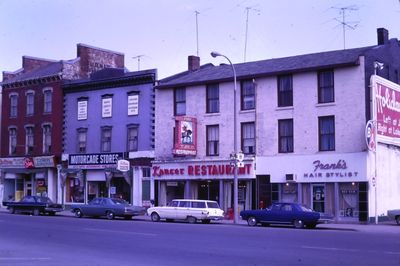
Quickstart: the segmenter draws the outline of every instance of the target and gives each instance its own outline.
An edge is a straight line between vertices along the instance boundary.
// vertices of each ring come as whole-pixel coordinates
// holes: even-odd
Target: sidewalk
[[[349,231],[360,232],[377,233],[381,233],[400,234],[400,226],[394,221],[387,222],[381,222],[377,225],[373,223],[364,224],[356,223],[335,223],[321,224],[317,225],[317,229],[330,230]],[[57,213],[58,216],[72,217],[75,215],[69,210],[64,210],[64,211]],[[141,216],[137,216],[133,217],[133,220],[146,221],[151,221],[150,217],[146,215]],[[214,223],[218,223],[230,225],[234,225],[233,220],[221,220],[223,221],[212,222]],[[247,222],[243,220],[239,220],[238,226],[247,226]],[[0,212],[4,213],[8,212],[6,208],[0,206]]]

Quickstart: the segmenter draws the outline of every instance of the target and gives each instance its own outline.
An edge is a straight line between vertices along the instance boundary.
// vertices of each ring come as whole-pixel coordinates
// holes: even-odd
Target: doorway
[[[325,186],[322,184],[313,184],[312,187],[312,206],[314,211],[320,212],[324,212],[325,210]]]

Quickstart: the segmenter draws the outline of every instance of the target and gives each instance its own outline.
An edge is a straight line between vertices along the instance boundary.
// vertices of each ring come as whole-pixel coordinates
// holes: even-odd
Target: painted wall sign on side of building
[[[128,95],[128,116],[134,115],[138,115],[139,113],[139,96],[138,94]]]
[[[176,155],[196,155],[197,151],[197,119],[193,117],[188,117],[182,116],[180,117],[176,117],[175,126],[175,143],[174,148],[172,152]]]
[[[373,98],[373,120],[375,120],[377,124],[377,141],[399,146],[400,146],[400,85],[394,83],[390,81],[375,75],[371,76],[371,83]]]

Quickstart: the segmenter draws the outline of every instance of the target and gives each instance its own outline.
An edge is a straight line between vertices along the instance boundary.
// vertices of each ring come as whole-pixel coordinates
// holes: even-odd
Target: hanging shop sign
[[[192,117],[180,116],[182,117],[176,117],[175,124],[175,143],[174,148],[172,152],[176,155],[196,155],[197,149],[197,119]]]
[[[376,122],[377,133],[377,141],[389,144],[400,146],[400,85],[392,82],[376,75],[371,75],[371,83],[373,102],[373,118]]]
[[[118,160],[117,163],[117,170],[118,170],[122,172],[126,172],[130,170],[130,162],[126,160]]]
[[[123,155],[122,151],[117,153],[107,153],[85,154],[69,154],[68,167],[74,169],[96,169],[113,168],[117,167],[118,160],[123,159]]]

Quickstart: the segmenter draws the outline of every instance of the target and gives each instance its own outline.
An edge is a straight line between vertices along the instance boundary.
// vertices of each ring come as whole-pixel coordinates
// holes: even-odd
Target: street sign
[[[244,162],[239,162],[241,161],[237,162],[237,167],[239,168],[244,167]]]
[[[237,155],[237,159],[240,163],[241,162],[244,160],[244,156],[243,152],[238,152]]]

